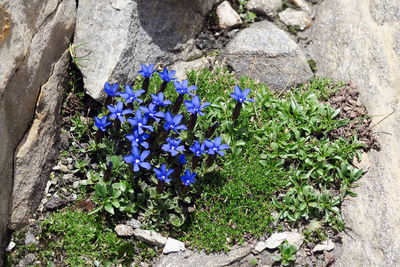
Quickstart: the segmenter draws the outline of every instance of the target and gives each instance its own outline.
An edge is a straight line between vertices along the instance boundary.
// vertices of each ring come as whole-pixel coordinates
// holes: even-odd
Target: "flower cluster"
[[[123,91],[119,91],[120,86],[116,84],[110,85],[107,81],[104,86],[104,91],[111,102],[107,105],[108,113],[101,118],[95,117],[95,126],[102,132],[106,132],[106,127],[110,125],[112,120],[120,126],[125,123],[132,128],[126,137],[131,143],[130,154],[124,157],[124,161],[132,165],[133,172],[145,171],[153,169],[156,178],[163,183],[180,180],[183,185],[188,186],[196,181],[197,174],[194,172],[198,164],[204,156],[208,155],[207,163],[212,163],[217,155],[223,157],[229,146],[222,143],[222,138],[218,136],[212,140],[208,137],[202,142],[188,137],[196,125],[197,115],[204,116],[207,108],[212,104],[208,102],[202,102],[199,96],[193,93],[198,87],[189,84],[188,80],[178,81],[174,76],[176,71],[169,71],[165,68],[159,73],[152,63],[147,66],[142,64],[141,69],[138,73],[145,78],[141,89],[135,92],[130,85],[126,85]],[[147,96],[149,80],[156,71],[163,81],[158,91]],[[250,89],[241,90],[238,86],[235,86],[235,92],[231,95],[240,105],[246,101],[255,101],[247,98]],[[173,102],[165,98],[164,91],[169,84],[173,84],[178,94],[171,111],[169,107]],[[158,165],[159,155],[167,157],[167,164],[175,168],[169,168],[165,163]],[[184,101],[188,115],[178,114]],[[188,156],[192,158],[192,168],[186,167]],[[192,97],[188,100],[184,100],[186,94]],[[181,131],[189,132],[181,137]]]

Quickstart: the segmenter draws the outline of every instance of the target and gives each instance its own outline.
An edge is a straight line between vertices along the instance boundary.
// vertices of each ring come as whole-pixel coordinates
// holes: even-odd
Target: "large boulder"
[[[317,14],[311,30],[311,42],[308,48],[310,55],[317,63],[317,76],[325,76],[346,81],[350,80],[359,88],[361,101],[372,115],[372,125],[376,124],[373,129],[382,148],[380,152],[374,151],[368,153],[370,168],[360,181],[360,186],[353,190],[358,196],[343,203],[343,210],[347,231],[341,235],[343,244],[333,251],[337,254],[336,266],[400,266],[400,155],[399,151],[400,143],[400,106],[399,99],[400,77],[400,53],[398,53],[400,30],[400,0],[330,0],[322,2],[318,8]]]
[[[106,81],[124,84],[132,82],[140,69],[140,65],[161,62],[167,65],[172,63],[179,59],[179,53],[187,48],[185,44],[200,32],[206,15],[218,0],[166,0],[162,1],[152,0],[108,0],[104,1],[92,0],[80,1],[77,13],[77,22],[74,45],[78,46],[75,51],[78,58],[87,59],[81,62],[80,69],[83,75],[86,92],[96,100],[104,99],[103,86]]]
[[[276,90],[281,90],[308,81],[313,75],[306,59],[299,46],[283,31],[270,22],[265,21],[255,23],[238,33],[234,39],[228,44],[222,54],[226,61],[226,64],[230,66],[239,76],[244,75],[254,78],[266,84]]]
[[[38,98],[44,85],[48,82],[54,70],[55,63],[58,62],[72,38],[75,22],[75,1],[59,0],[30,0],[29,4],[20,1],[0,0],[0,56],[1,60],[0,69],[0,200],[0,255],[7,244],[5,234],[9,216],[9,209],[13,183],[13,173],[18,171],[14,163],[14,153],[17,146],[23,138],[33,121]],[[46,155],[36,154],[35,160]],[[38,179],[32,175],[24,178]],[[54,127],[51,123],[48,127]],[[43,142],[47,142],[44,136]]]

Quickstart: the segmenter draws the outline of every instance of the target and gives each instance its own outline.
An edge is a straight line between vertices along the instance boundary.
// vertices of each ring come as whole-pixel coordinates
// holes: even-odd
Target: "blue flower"
[[[180,163],[182,165],[186,164],[187,162],[186,158],[184,154],[181,154],[178,159],[178,163]]]
[[[111,124],[111,122],[107,122],[107,116],[103,116],[100,120],[98,117],[95,117],[95,126],[100,130],[104,132],[106,131],[105,127]]]
[[[177,133],[179,134],[180,133],[176,130],[187,130],[187,127],[183,125],[179,125],[183,117],[183,115],[179,114],[173,117],[171,113],[168,111],[167,111],[164,118],[166,122],[164,124],[164,129],[168,131],[172,129],[173,130]]]
[[[222,151],[220,150],[224,150],[229,149],[229,146],[227,144],[223,144],[221,145],[222,140],[221,137],[217,137],[213,140],[215,141],[206,140],[208,139],[205,140],[205,144],[208,148],[207,154],[213,155],[216,153],[223,157],[225,153]]]
[[[166,69],[168,68],[164,68],[163,72],[159,73],[158,73],[161,78],[164,82],[169,82],[173,81],[177,79],[176,77],[172,77],[175,75],[176,71],[172,71],[170,72]]]
[[[190,170],[186,170],[183,177],[182,175],[181,178],[181,179],[185,186],[187,186],[195,182],[197,180],[193,179],[196,177],[196,173],[191,173],[191,171]]]
[[[185,104],[189,113],[197,114],[197,112],[200,116],[204,116],[206,114],[201,111],[201,110],[206,107],[212,105],[208,102],[206,102],[201,105],[200,104],[200,99],[198,95],[197,95],[193,97],[192,101],[184,100]]]
[[[154,68],[154,64],[150,64],[147,66],[143,64],[141,64],[141,70],[137,72],[141,75],[146,78],[150,78],[152,75],[152,74],[157,70],[152,68]]]
[[[107,95],[111,97],[117,96],[120,94],[117,91],[119,86],[118,83],[116,83],[111,86],[109,82],[106,82],[104,86],[104,91]]]
[[[161,120],[158,118],[164,118],[165,115],[164,112],[161,111],[157,111],[157,106],[155,105],[156,104],[150,103],[148,107],[149,108],[142,106],[139,107],[143,112],[146,117],[150,117],[158,122]]]
[[[124,157],[124,159],[127,163],[132,164],[133,164],[133,168],[134,172],[138,172],[139,170],[139,166],[145,169],[150,169],[151,167],[150,163],[144,161],[146,157],[150,154],[150,151],[148,150],[143,151],[140,155],[139,147],[133,146],[131,150],[131,154]]]
[[[158,180],[164,181],[168,183],[172,180],[166,178],[170,175],[175,171],[172,169],[167,170],[165,164],[162,164],[159,169],[155,168],[154,169],[156,175]]]
[[[147,117],[144,117],[140,109],[137,109],[135,113],[135,117],[133,118],[129,118],[128,121],[133,127],[137,127],[138,132],[139,134],[143,134],[144,131],[143,128],[149,130],[149,131],[153,131],[153,127],[151,126],[146,125],[148,120],[147,121]]]
[[[132,134],[126,135],[127,139],[132,143],[132,146],[138,146],[140,145],[147,149],[149,146],[148,142],[144,141],[145,140],[149,138],[151,136],[147,133],[139,134],[139,131],[137,130],[133,130]]]
[[[133,101],[137,101],[137,102],[141,103],[144,101],[138,98],[138,97],[146,91],[142,90],[139,90],[135,93],[130,85],[126,85],[125,87],[125,91],[124,93],[120,93],[120,96],[126,99],[125,103],[133,103]]]
[[[164,94],[161,92],[160,91],[157,95],[153,94],[151,94],[152,100],[153,98],[153,102],[155,105],[162,106],[166,106],[171,104],[173,103],[169,100],[164,101]]]
[[[196,156],[200,157],[203,153],[206,153],[205,146],[204,142],[202,145],[199,141],[195,141],[193,145],[189,148],[195,155]]]
[[[110,112],[111,112],[110,117],[111,118],[113,119],[118,118],[122,124],[123,123],[125,122],[125,118],[123,116],[127,114],[131,114],[133,110],[129,109],[123,110],[123,102],[121,101],[119,101],[116,106],[108,105],[107,107]]]
[[[180,145],[181,140],[180,139],[166,138],[167,144],[163,144],[162,149],[163,150],[167,152],[170,152],[172,156],[175,156],[180,152],[184,151],[184,146],[182,145]]]
[[[188,87],[188,80],[183,80],[182,83],[177,82],[179,81],[174,81],[175,88],[177,92],[181,95],[184,94],[188,94],[192,96],[195,96],[192,94],[188,92],[197,89],[197,87],[193,85]]]
[[[246,89],[242,92],[241,88],[240,87],[236,85],[234,88],[235,92],[229,95],[237,101],[241,103],[244,103],[244,101],[254,102],[254,100],[252,99],[247,99],[248,94],[250,93],[251,89]]]

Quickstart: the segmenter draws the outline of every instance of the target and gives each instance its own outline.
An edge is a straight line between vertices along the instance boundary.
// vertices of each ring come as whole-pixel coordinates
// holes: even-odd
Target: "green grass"
[[[69,152],[77,156],[76,175],[80,175],[87,187],[81,192],[87,192],[98,205],[96,211],[109,217],[108,221],[113,223],[141,213],[145,228],[160,231],[167,235],[189,242],[192,246],[211,251],[227,250],[231,245],[287,227],[306,226],[307,241],[321,240],[334,231],[341,231],[344,225],[340,212],[343,197],[350,193],[355,181],[361,177],[362,171],[355,169],[351,163],[354,157],[359,156],[362,145],[354,135],[350,140],[330,134],[332,130],[349,122],[337,119],[338,111],[323,103],[342,85],[326,79],[313,80],[309,85],[279,93],[272,92],[265,86],[247,78],[236,80],[225,70],[218,69],[214,71],[206,70],[189,73],[190,84],[194,84],[199,88],[196,92],[203,100],[213,104],[205,110],[206,115],[198,119],[194,134],[196,140],[204,141],[204,132],[216,122],[221,123],[212,138],[219,136],[232,148],[210,168],[205,168],[204,164],[195,170],[198,174],[196,182],[188,193],[182,193],[180,184],[166,186],[161,192],[157,190],[157,180],[152,172],[132,173],[132,167],[124,162],[122,157],[129,154],[130,146],[124,135],[132,130],[125,123],[119,132],[113,127],[99,143],[94,142],[95,131],[92,120],[88,125],[82,122],[79,115],[72,119],[72,131],[75,140]],[[235,101],[229,97],[235,85],[252,89],[250,96],[256,103],[246,102],[236,124],[231,121]],[[152,166],[159,167],[159,161],[166,163],[165,154],[152,150]],[[97,247],[97,251],[108,251],[110,258],[116,257],[118,249],[110,243],[105,247]],[[156,75],[150,81],[150,92],[154,93],[160,85],[161,79]],[[169,84],[166,90],[166,98],[174,101],[176,95],[173,85]],[[190,146],[194,140],[184,132],[180,137],[186,145]],[[51,223],[46,222],[46,233],[55,234],[55,229]],[[138,78],[132,86],[135,91],[141,88],[142,80]],[[111,230],[106,230],[104,240],[111,240]],[[153,142],[150,149],[156,149],[162,143]],[[103,107],[99,116],[107,114],[107,110]],[[107,164],[113,161],[113,167],[107,171]],[[99,223],[95,213],[93,221],[86,223]],[[186,109],[183,104],[180,113],[185,115]],[[92,220],[88,216],[79,220]],[[99,169],[91,169],[94,163]],[[67,213],[63,216],[77,216]],[[69,237],[59,236],[61,240]],[[78,231],[70,228],[71,233]],[[75,238],[83,238],[75,234]]]

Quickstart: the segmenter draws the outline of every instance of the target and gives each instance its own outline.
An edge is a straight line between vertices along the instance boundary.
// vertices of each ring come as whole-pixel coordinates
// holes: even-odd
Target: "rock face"
[[[279,29],[270,22],[263,21],[263,22],[254,23],[250,27],[243,30],[228,44],[222,55],[226,58],[226,63],[231,66],[238,75],[245,75],[259,80],[274,89],[279,90],[296,85],[296,84],[303,83],[310,79],[313,75],[306,59],[299,47],[285,32]]]
[[[312,42],[308,49],[311,56],[317,63],[318,76],[331,77],[341,80],[350,80],[359,88],[361,101],[367,107],[369,114],[378,115],[372,117],[372,126],[394,110],[400,110],[399,98],[400,78],[400,55],[395,51],[398,44],[397,37],[400,33],[400,2],[396,0],[331,0],[322,2],[318,8],[313,25],[310,29]],[[344,202],[343,211],[348,229],[342,236],[343,245],[335,248],[334,252],[337,257],[336,266],[400,266],[400,203],[399,199],[400,177],[400,155],[399,151],[400,143],[400,113],[397,111],[373,128],[382,147],[380,152],[373,151],[369,153],[368,158],[371,165],[367,172],[360,180],[360,186],[353,191],[358,195]]]
[[[191,1],[181,0],[167,0],[163,1],[149,0],[108,0],[104,1],[89,0],[80,2],[77,13],[77,23],[74,41],[75,45],[83,45],[76,49],[76,57],[89,59],[81,63],[86,66],[80,68],[84,78],[85,89],[88,94],[97,100],[101,100],[104,96],[102,91],[105,81],[122,83],[131,83],[140,69],[141,64],[157,63],[161,62],[167,65],[179,59],[177,53],[185,50],[185,43],[194,37],[201,29],[206,15],[218,0],[195,0]]]
[[[53,115],[42,113],[45,94],[40,92],[47,89],[44,85],[49,85],[50,78],[55,71],[55,63],[59,61],[66,49],[72,37],[75,23],[75,1],[57,0],[31,0],[28,5],[19,1],[0,0],[0,56],[1,60],[0,69],[0,180],[1,184],[0,191],[0,255],[7,243],[4,239],[9,216],[10,196],[11,198],[14,159],[13,157],[15,149],[23,138],[34,118],[41,120],[45,120]],[[28,153],[29,160],[37,162],[47,155],[39,154],[32,155]],[[37,170],[31,170],[30,175],[23,178],[38,179],[34,175]],[[14,172],[18,173],[19,169],[15,166]],[[35,162],[31,164],[35,167],[39,167]],[[25,142],[34,141],[27,138]],[[44,143],[49,141],[43,137]],[[45,132],[45,129],[36,129]],[[46,126],[55,127],[51,124]]]
[[[282,5],[282,1],[280,0],[249,0],[247,4],[247,8],[251,11],[261,14],[265,15],[271,18],[277,16],[278,12],[281,9]]]

